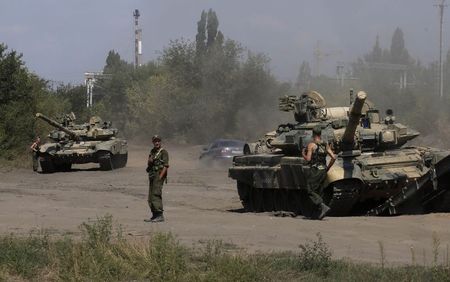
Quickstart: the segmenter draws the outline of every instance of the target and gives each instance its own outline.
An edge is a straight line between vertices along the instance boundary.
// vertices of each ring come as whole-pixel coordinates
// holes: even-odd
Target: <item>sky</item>
[[[134,9],[139,9],[143,40],[143,62],[156,59],[169,41],[181,38],[195,40],[196,28],[202,10],[213,9],[217,13],[220,29],[226,37],[238,41],[249,50],[266,54],[271,59],[270,68],[277,78],[284,81],[295,81],[301,61],[308,61],[315,72],[314,48],[319,44],[321,51],[326,54],[320,64],[320,72],[329,75],[334,75],[337,62],[349,63],[371,50],[377,35],[379,35],[381,47],[388,48],[395,28],[400,27],[404,34],[407,49],[413,57],[427,63],[438,60],[439,44],[438,0],[282,0],[276,1],[262,0],[104,0],[0,0],[0,42],[22,54],[28,68],[41,77],[57,82],[79,84],[84,81],[84,71],[102,71],[109,50],[117,50],[123,59],[130,62],[134,62]],[[450,32],[450,15],[448,6],[444,13],[444,55],[449,48]]]

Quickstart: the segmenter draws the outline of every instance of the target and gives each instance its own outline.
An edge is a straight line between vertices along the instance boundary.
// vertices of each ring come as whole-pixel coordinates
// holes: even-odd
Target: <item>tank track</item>
[[[440,193],[429,203],[425,204],[425,209],[429,212],[450,212],[450,171],[446,171],[438,180],[438,191],[440,191]]]
[[[263,189],[255,188],[242,182],[238,182],[238,193],[242,204],[245,211],[250,212],[262,212],[285,211],[292,212],[296,214],[300,214],[300,200],[301,194],[300,190],[276,189],[269,189],[265,188]]]
[[[302,213],[301,205],[305,196],[303,190],[295,189],[265,189],[255,188],[242,182],[238,182],[238,193],[242,204],[245,211],[250,212],[269,212],[280,211],[291,212],[298,215],[301,214],[308,216],[310,212],[307,207]],[[341,181],[329,187],[327,198],[324,197],[324,202],[329,205],[331,209],[329,215],[332,216],[342,216],[349,215],[359,196],[359,183],[354,181]]]
[[[55,167],[53,162],[50,156],[46,154],[42,156],[41,155],[40,162],[40,166],[43,174],[44,173],[52,173],[55,171]]]
[[[98,156],[98,161],[100,165],[100,169],[105,171],[125,167],[127,162],[128,156],[128,154],[121,154],[113,155],[109,152],[104,151],[106,152],[101,152]]]
[[[330,207],[329,216],[345,216],[350,214],[356,202],[358,201],[360,188],[360,184],[358,181],[350,180],[345,180],[334,183],[327,188],[325,192],[324,198],[324,202]]]

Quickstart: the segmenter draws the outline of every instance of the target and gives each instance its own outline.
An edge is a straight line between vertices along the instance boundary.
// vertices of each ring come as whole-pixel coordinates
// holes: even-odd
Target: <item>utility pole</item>
[[[439,95],[441,99],[443,96],[443,83],[444,85],[443,70],[442,54],[443,44],[443,21],[444,9],[447,5],[444,4],[446,0],[441,0],[440,4],[436,5],[439,9],[440,22],[439,41]]]
[[[344,87],[344,78],[345,74],[344,73],[344,69],[345,67],[343,62],[338,62],[336,68],[336,73],[337,77],[336,78],[338,82],[341,87]]]
[[[89,108],[93,106],[93,91],[95,83],[100,79],[107,79],[111,78],[111,74],[105,74],[101,71],[97,72],[85,72],[84,74],[85,78],[86,94],[86,107]]]
[[[137,68],[141,66],[142,46],[142,29],[139,28],[138,20],[140,16],[139,10],[137,9],[136,8],[133,14],[133,15],[135,19],[135,68]]]
[[[316,46],[314,47],[315,67],[315,74],[316,76],[320,76],[321,72],[320,71],[321,64],[324,58],[335,55],[341,55],[342,53],[342,51],[338,50],[332,51],[327,53],[322,51],[320,47],[320,41],[317,41]]]
[[[89,108],[93,106],[93,91],[94,85],[97,80],[103,73],[101,72],[85,72],[84,74],[85,78],[86,92],[86,107]]]

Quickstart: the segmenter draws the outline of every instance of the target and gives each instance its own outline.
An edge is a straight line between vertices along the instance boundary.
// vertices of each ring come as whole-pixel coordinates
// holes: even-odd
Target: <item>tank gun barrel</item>
[[[342,141],[343,149],[346,150],[351,149],[353,146],[356,129],[359,124],[360,118],[362,113],[362,109],[364,105],[367,95],[364,91],[359,91],[356,96],[353,105],[350,110],[349,115],[349,119],[348,124],[342,137]]]
[[[42,114],[37,112],[36,117],[41,119],[45,121],[49,124],[55,127],[69,135],[71,138],[76,140],[78,139],[78,135],[74,132],[61,125],[61,124]]]

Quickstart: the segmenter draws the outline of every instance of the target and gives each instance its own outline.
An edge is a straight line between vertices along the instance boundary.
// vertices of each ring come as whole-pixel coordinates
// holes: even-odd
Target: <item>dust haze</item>
[[[300,243],[314,239],[317,232],[321,233],[336,258],[346,258],[353,261],[378,262],[380,258],[379,241],[384,245],[386,260],[394,264],[406,264],[411,262],[411,249],[416,250],[418,257],[424,253],[424,265],[432,262],[432,237],[437,236],[442,247],[449,244],[450,232],[447,225],[450,215],[440,214],[388,217],[329,217],[322,221],[305,220],[301,217],[275,217],[270,213],[242,213],[241,206],[233,181],[227,177],[226,167],[205,167],[197,161],[201,147],[164,143],[171,156],[168,181],[163,190],[163,196],[166,222],[162,224],[150,224],[142,221],[150,215],[146,200],[148,185],[145,169],[148,146],[130,145],[128,166],[122,169],[106,172],[97,170],[95,165],[75,166],[71,173],[37,174],[24,169],[1,173],[0,206],[0,233],[5,234],[13,233],[26,235],[31,231],[45,230],[52,236],[81,236],[78,226],[84,221],[111,214],[117,224],[121,224],[127,239],[144,238],[155,232],[172,232],[180,241],[188,246],[201,244],[208,239],[222,240],[240,250],[252,252],[273,251],[296,251]]]
[[[74,111],[82,123],[94,114],[112,122],[130,142],[129,162],[126,168],[107,172],[99,171],[95,165],[76,166],[67,173],[38,174],[24,168],[0,170],[0,234],[27,234],[32,230],[44,229],[56,236],[80,235],[77,227],[85,220],[109,214],[123,227],[128,238],[145,237],[156,231],[172,232],[184,243],[194,245],[207,239],[221,239],[249,252],[296,250],[299,244],[313,238],[320,231],[336,257],[373,262],[380,260],[379,241],[385,245],[387,262],[406,264],[411,261],[411,248],[431,260],[432,236],[438,235],[442,246],[450,244],[449,215],[443,213],[390,217],[357,217],[327,218],[322,222],[295,218],[279,218],[270,213],[242,213],[235,182],[228,178],[227,167],[202,165],[198,160],[202,146],[218,138],[232,138],[253,142],[282,123],[295,123],[293,114],[278,111],[278,97],[316,90],[327,100],[327,106],[349,106],[349,89],[365,91],[381,113],[393,108],[396,121],[422,132],[411,144],[450,149],[450,64],[448,7],[444,11],[442,53],[442,90],[440,77],[438,1],[401,0],[285,1],[278,3],[269,0],[227,1],[145,1],[44,1],[6,1],[0,11],[0,47],[7,46],[5,53],[16,51],[22,54],[24,72],[40,81],[25,89],[34,89],[19,103],[12,98],[4,103],[5,116],[0,118],[0,159],[10,159],[19,154],[26,155],[31,139],[37,135],[46,136],[50,128],[32,119],[36,110],[53,117],[64,112]],[[142,220],[150,215],[147,203],[148,179],[144,169],[153,134],[160,134],[170,154],[169,178],[163,192],[167,223],[147,225]],[[139,8],[143,42],[142,67],[134,67],[134,19],[131,13]],[[102,71],[107,75],[95,81],[92,107],[86,108],[86,91],[83,74],[87,71]]]

